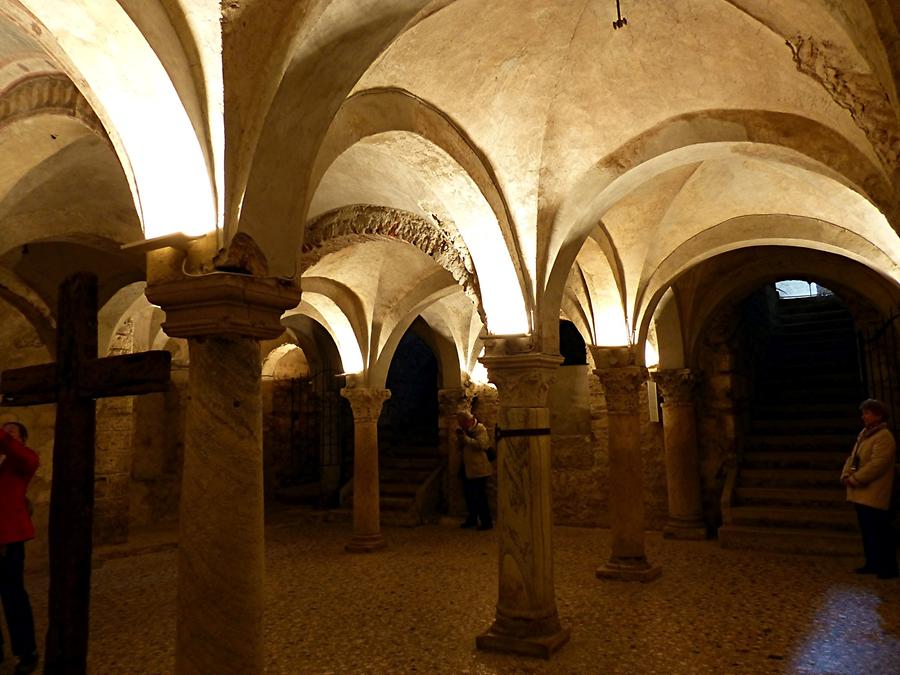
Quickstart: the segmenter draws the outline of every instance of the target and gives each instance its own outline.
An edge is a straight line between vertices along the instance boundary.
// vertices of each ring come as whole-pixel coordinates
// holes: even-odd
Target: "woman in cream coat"
[[[855,571],[861,574],[875,574],[881,579],[890,579],[898,576],[895,535],[891,525],[889,512],[894,478],[896,449],[894,437],[887,427],[888,409],[882,402],[869,398],[860,405],[864,427],[860,433],[852,451],[843,468],[840,482],[847,488],[847,500],[854,503],[861,531],[866,563]]]

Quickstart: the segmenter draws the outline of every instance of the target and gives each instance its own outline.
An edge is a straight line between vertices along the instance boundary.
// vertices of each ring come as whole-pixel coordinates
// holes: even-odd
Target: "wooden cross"
[[[171,355],[166,350],[98,359],[98,306],[97,277],[87,273],[76,273],[64,280],[60,287],[57,318],[57,362],[5,371],[0,376],[0,390],[3,406],[26,406],[51,403],[57,404],[53,458],[49,528],[50,581],[48,603],[48,628],[44,658],[44,673],[86,674],[88,640],[95,460],[95,398],[136,395],[168,390]]]

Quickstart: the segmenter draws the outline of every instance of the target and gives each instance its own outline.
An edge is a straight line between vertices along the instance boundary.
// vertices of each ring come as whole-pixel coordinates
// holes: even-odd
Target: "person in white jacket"
[[[458,416],[457,436],[464,469],[464,485],[468,515],[461,527],[466,528],[476,528],[482,530],[491,530],[493,525],[487,494],[487,481],[494,471],[487,454],[490,444],[489,436],[484,425],[468,412],[461,412]]]
[[[895,470],[896,448],[895,440],[887,425],[889,413],[886,404],[874,399],[867,399],[860,406],[864,427],[858,437],[850,456],[845,462],[841,476],[841,483],[847,488],[847,500],[855,505],[864,547],[865,565],[855,570],[859,574],[876,574],[879,579],[890,579],[898,577],[898,565],[896,555],[896,540],[890,520],[890,509]]]

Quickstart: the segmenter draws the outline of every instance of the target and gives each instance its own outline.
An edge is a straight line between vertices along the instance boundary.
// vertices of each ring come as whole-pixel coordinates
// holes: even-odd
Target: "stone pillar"
[[[134,435],[133,421],[134,417],[133,397],[116,397],[98,400],[96,406],[96,426],[95,495],[93,541],[95,545],[124,543],[128,540],[130,489]],[[134,340],[134,321],[129,318],[120,325],[112,337],[108,355],[115,356],[132,353]]]
[[[669,516],[668,522],[664,529],[664,536],[668,538],[696,540],[706,539],[707,529],[702,516],[697,435],[693,393],[695,382],[694,374],[688,369],[673,369],[654,372],[652,378],[658,384],[663,397],[663,421]]]
[[[612,535],[612,552],[609,560],[596,571],[599,578],[646,582],[660,577],[661,568],[648,562],[645,552],[644,539],[643,473],[641,453],[640,388],[647,378],[646,368],[636,365],[634,349],[629,347],[591,347],[596,367],[595,372],[604,388],[607,404],[609,439],[610,512]]]
[[[466,514],[466,507],[463,486],[460,476],[460,468],[462,460],[457,443],[456,429],[458,428],[457,413],[469,409],[465,392],[462,388],[440,389],[438,395],[439,407],[440,449],[447,459],[447,468],[445,474],[445,493],[447,497],[447,510],[449,516],[460,516]]]
[[[384,402],[390,398],[390,391],[386,389],[359,387],[344,387],[340,394],[349,401],[352,409],[354,421],[353,514],[353,535],[345,550],[351,552],[369,552],[386,547],[380,528],[380,499],[378,433],[378,421]]]
[[[494,624],[484,633],[476,638],[478,649],[506,652],[547,658],[569,640],[569,630],[560,625],[555,597],[553,565],[550,442],[547,397],[553,376],[562,358],[531,351],[531,337],[525,336],[520,338],[485,338],[486,355],[481,359],[499,392],[498,493],[497,517],[499,546],[499,594]]]
[[[283,331],[279,319],[283,311],[299,303],[299,289],[242,275],[222,273],[147,285],[147,297],[166,311],[167,319],[163,326],[168,335],[189,339],[190,360],[179,527],[176,674],[235,673],[262,673],[264,668],[263,618],[265,569],[262,453],[261,374],[259,340],[276,338]]]
[[[128,540],[130,492],[133,438],[134,433],[133,424],[134,413],[133,397],[117,397],[97,401],[96,414],[96,461],[94,521],[93,540],[95,545],[124,543]]]

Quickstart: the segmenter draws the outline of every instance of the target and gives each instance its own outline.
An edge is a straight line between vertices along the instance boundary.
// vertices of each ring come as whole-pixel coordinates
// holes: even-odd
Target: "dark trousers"
[[[482,527],[492,527],[492,519],[489,506],[487,492],[487,487],[488,477],[463,479],[465,499],[468,513],[467,522],[474,524],[479,520]]]
[[[25,549],[24,541],[6,545],[6,553],[0,557],[0,596],[10,636],[12,653],[17,656],[25,656],[36,652],[35,629],[30,601],[24,586],[24,571]]]
[[[859,504],[855,505],[862,537],[866,562],[865,566],[879,574],[896,575],[898,571],[898,565],[896,557],[896,543],[888,511]]]

